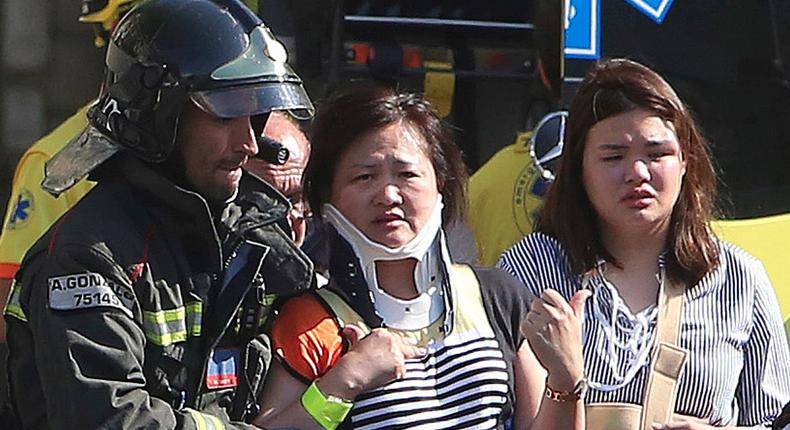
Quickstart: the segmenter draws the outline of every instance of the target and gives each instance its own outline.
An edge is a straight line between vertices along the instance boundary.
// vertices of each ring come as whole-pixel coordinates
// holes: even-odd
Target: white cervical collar
[[[387,326],[404,330],[417,330],[427,327],[443,315],[444,311],[442,264],[449,268],[448,254],[441,226],[441,215],[443,206],[440,195],[428,222],[409,243],[397,248],[390,248],[371,240],[351,223],[338,209],[328,203],[323,205],[323,216],[351,246],[359,261],[376,310]],[[376,274],[376,262],[408,259],[413,257],[417,262],[414,273],[414,279],[418,294],[417,298],[406,300],[394,297],[379,287]]]

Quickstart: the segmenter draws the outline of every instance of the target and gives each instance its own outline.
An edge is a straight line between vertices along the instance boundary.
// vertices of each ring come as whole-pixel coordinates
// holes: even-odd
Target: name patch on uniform
[[[89,272],[48,278],[49,300],[50,309],[61,310],[68,310],[87,309],[101,307],[110,307],[119,309],[131,316],[131,303],[133,299],[130,293],[119,286],[108,282],[101,274]]]
[[[237,348],[229,348],[225,349],[215,349],[208,364],[206,379],[206,386],[210,389],[215,389],[235,387],[238,385],[237,369],[239,368],[240,356],[240,350]]]

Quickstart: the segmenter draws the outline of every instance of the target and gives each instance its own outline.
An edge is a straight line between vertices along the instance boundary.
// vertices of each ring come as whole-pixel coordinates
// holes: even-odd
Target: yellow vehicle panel
[[[736,244],[762,261],[768,273],[776,292],[785,322],[786,331],[790,338],[790,253],[787,248],[790,244],[790,213],[780,215],[749,219],[737,220],[722,220],[713,222],[713,229],[721,239]]]

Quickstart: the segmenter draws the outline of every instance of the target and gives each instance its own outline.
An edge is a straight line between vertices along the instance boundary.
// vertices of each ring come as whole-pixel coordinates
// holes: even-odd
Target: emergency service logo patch
[[[81,273],[48,278],[49,302],[49,308],[56,310],[74,310],[107,307],[119,309],[131,317],[132,315],[130,309],[133,304],[133,296],[122,287],[108,281],[99,273]]]
[[[538,216],[543,205],[543,199],[550,183],[543,180],[537,170],[532,163],[528,163],[519,173],[514,186],[512,206],[513,208],[513,217],[520,232],[525,235],[532,232]]]
[[[24,227],[29,221],[32,215],[34,208],[34,197],[27,189],[21,190],[16,199],[8,221],[7,228],[13,230]]]

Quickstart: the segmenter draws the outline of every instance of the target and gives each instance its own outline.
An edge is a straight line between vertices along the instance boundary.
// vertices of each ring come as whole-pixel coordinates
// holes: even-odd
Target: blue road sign
[[[601,56],[600,45],[600,0],[565,0],[566,9],[567,13],[565,21],[565,56],[568,58],[597,59]]]
[[[657,23],[661,24],[674,1],[675,0],[626,0],[636,8]]]

